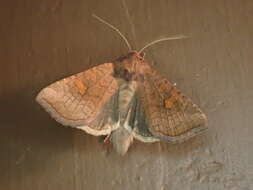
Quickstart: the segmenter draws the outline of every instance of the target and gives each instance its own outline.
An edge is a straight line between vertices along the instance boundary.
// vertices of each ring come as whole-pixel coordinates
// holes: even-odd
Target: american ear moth
[[[163,76],[162,76],[147,63],[142,53],[144,49],[160,41],[183,38],[180,36],[161,39],[150,43],[139,51],[132,51],[131,47],[125,37],[116,28],[99,17],[92,15],[96,18],[118,32],[125,41],[130,50],[125,56],[121,57],[110,63],[105,63],[97,66],[85,71],[56,82],[41,90],[36,99],[38,103],[48,111],[52,117],[62,124],[83,130],[87,133],[97,136],[102,135],[108,135],[114,147],[119,154],[125,155],[134,138],[143,142],[149,142],[164,141],[172,143],[182,142],[204,131],[207,127],[207,120],[205,115],[196,104],[183,94]]]

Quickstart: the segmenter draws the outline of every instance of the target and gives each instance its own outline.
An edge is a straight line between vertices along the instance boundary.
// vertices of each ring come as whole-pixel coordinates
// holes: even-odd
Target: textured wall
[[[8,190],[73,189],[77,190],[90,189],[94,190],[107,189],[119,189],[204,190],[212,189],[247,190],[253,189],[253,120],[251,115],[253,111],[252,65],[253,31],[252,19],[253,15],[253,2],[249,0],[205,0],[188,1],[166,0],[131,0],[113,1],[77,0],[73,1],[63,0],[47,0],[43,1],[25,0],[2,1],[0,9],[0,137],[0,189]],[[191,37],[185,40],[167,42],[154,46],[146,51],[146,59],[153,63],[155,68],[166,76],[197,103],[207,114],[209,121],[209,130],[204,134],[182,144],[174,145],[163,143],[146,144],[135,141],[125,158],[119,156],[111,150],[110,146],[104,145],[101,138],[87,135],[81,131],[62,126],[50,118],[33,99],[41,89],[54,81],[86,69],[101,63],[110,61],[127,52],[127,48],[119,37],[108,28],[90,16],[93,12],[117,26],[130,40],[136,49],[157,38],[177,34],[184,34]]]

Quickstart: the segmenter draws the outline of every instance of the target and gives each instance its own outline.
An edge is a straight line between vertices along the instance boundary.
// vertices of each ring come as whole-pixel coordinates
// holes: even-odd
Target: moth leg
[[[104,141],[103,141],[105,144],[110,143],[111,133],[109,133],[104,139]]]

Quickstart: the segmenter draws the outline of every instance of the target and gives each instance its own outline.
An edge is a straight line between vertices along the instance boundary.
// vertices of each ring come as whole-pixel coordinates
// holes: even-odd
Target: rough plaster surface
[[[8,190],[71,189],[118,189],[201,190],[249,190],[253,189],[253,129],[252,125],[253,101],[252,75],[253,67],[252,61],[253,27],[252,22],[253,4],[251,0],[240,1],[236,0],[179,1],[173,0],[144,0],[136,1],[132,0],[110,1],[78,0],[74,1],[60,0],[35,1],[29,0],[3,1],[0,8],[0,123],[1,130],[0,145],[0,189]],[[186,40],[169,42],[154,46],[146,51],[146,57],[156,69],[166,76],[197,103],[207,114],[209,121],[209,129],[205,134],[184,143],[176,145],[161,143],[145,144],[136,141],[125,157],[118,156],[109,146],[102,143],[103,139],[87,135],[81,131],[63,127],[52,119],[34,101],[35,96],[41,89],[54,81],[115,58],[126,53],[127,49],[117,35],[91,17],[94,12],[117,26],[129,39],[137,50],[148,42],[161,37],[182,33],[191,36]]]

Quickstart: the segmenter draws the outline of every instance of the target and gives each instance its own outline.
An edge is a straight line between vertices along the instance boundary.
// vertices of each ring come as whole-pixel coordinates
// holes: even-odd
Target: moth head
[[[126,56],[121,57],[117,59],[115,64],[114,71],[116,77],[124,79],[126,81],[131,81],[142,80],[142,78],[138,70],[140,64],[141,65],[144,61],[144,56],[135,51],[131,51],[133,52],[129,52]]]

